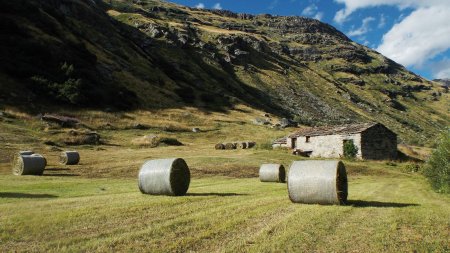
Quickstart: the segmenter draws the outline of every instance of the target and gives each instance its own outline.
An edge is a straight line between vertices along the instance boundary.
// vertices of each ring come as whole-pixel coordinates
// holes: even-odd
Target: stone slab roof
[[[330,135],[349,134],[353,134],[360,133],[380,123],[361,123],[359,124],[350,124],[335,126],[329,126],[319,127],[307,128],[301,129],[294,133],[288,136],[292,138],[303,136],[321,136]]]
[[[284,137],[277,139],[273,141],[273,144],[287,144],[287,137]]]

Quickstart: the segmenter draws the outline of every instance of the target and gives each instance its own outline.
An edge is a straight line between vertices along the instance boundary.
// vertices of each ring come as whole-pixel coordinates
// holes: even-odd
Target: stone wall
[[[368,129],[362,133],[362,140],[361,145],[362,157],[363,159],[382,160],[393,160],[397,158],[397,135],[385,127],[381,125],[377,125]]]
[[[296,143],[296,149],[299,149],[303,151],[312,151],[311,157],[334,158],[338,158],[343,157],[343,144],[344,140],[353,140],[353,142],[358,148],[357,158],[362,158],[361,147],[361,134],[350,134],[348,135],[335,135],[317,136],[313,136],[309,137],[309,142],[306,142],[306,137],[302,136],[298,137]],[[292,138],[288,138],[287,141],[288,145],[292,148]]]

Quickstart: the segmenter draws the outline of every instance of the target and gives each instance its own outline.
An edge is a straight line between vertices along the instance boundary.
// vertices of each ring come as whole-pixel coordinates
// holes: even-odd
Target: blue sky
[[[275,15],[294,15],[311,17],[332,25],[344,33],[353,40],[378,51],[390,58],[403,65],[408,69],[428,79],[441,78],[450,78],[450,0],[169,0],[173,2],[188,6],[212,9],[226,9],[234,12],[255,14],[268,13]]]

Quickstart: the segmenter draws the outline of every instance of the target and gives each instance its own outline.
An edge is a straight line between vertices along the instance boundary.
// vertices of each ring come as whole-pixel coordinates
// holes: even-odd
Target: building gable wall
[[[397,158],[397,135],[382,125],[376,125],[364,131],[361,135],[361,145],[362,157],[363,159],[384,160],[392,160]]]
[[[296,144],[296,149],[299,149],[303,151],[312,151],[311,157],[336,158],[343,157],[343,146],[344,140],[352,140],[356,147],[358,147],[358,151],[357,158],[362,158],[361,147],[361,134],[356,134],[335,135],[315,136],[309,136],[309,142],[307,142],[307,137],[303,136],[297,137]],[[288,138],[288,143],[291,143],[291,138]]]

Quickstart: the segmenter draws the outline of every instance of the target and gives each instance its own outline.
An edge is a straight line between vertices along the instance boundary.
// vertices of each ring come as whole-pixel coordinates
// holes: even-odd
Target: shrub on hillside
[[[428,179],[435,190],[439,192],[446,193],[450,193],[450,129],[447,129],[446,133],[442,137],[437,147],[431,155],[424,168],[424,174]]]

